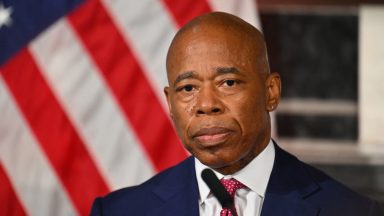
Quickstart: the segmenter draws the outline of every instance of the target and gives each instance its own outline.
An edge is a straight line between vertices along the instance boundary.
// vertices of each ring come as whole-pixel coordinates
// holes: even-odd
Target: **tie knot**
[[[243,188],[247,187],[246,186],[237,180],[233,178],[229,179],[221,179],[220,181],[223,185],[230,195],[232,197],[234,197],[236,190]]]

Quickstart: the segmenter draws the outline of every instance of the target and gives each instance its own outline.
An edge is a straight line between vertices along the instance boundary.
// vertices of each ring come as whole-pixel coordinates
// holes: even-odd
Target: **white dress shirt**
[[[267,186],[273,166],[275,155],[275,150],[272,141],[270,141],[266,148],[243,169],[231,175],[227,175],[225,176],[213,170],[219,179],[223,178],[227,179],[234,178],[248,187],[246,188],[236,190],[235,199],[235,204],[236,210],[239,216],[249,216],[260,215],[264,199]],[[199,191],[200,196],[199,201],[200,216],[219,216],[222,208],[219,202],[210,192],[210,190],[201,177],[201,171],[208,167],[195,158],[195,168]]]

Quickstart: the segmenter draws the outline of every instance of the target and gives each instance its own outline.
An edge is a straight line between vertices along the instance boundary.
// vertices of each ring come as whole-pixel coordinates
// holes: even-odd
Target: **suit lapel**
[[[176,215],[183,216],[195,216],[199,215],[198,196],[198,188],[195,173],[194,162],[194,158],[190,157],[179,165],[171,172],[165,177],[153,191],[153,192],[162,202],[162,204],[150,211],[148,215],[153,215],[172,216]]]
[[[297,216],[305,215],[306,216],[312,216],[319,215],[320,210],[305,200],[308,197],[316,193],[320,190],[319,186],[307,173],[304,168],[304,164],[288,153],[281,149],[275,144],[275,160],[270,179],[268,184],[261,215],[264,216],[277,216],[281,215],[288,216],[292,215]]]

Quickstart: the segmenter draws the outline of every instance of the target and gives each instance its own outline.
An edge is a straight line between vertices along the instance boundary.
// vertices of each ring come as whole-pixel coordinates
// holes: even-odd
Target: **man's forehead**
[[[171,61],[177,60],[178,61],[184,58],[192,59],[190,58],[200,58],[199,54],[210,53],[220,53],[221,58],[225,58],[225,54],[230,53],[232,59],[237,56],[240,58],[240,56],[254,59],[258,53],[262,52],[262,46],[257,44],[257,40],[249,35],[244,34],[241,32],[235,31],[223,26],[218,27],[200,26],[198,30],[191,29],[178,37],[178,39],[173,41],[168,53],[167,60],[167,64]]]
[[[199,21],[192,21],[182,28],[177,34],[172,42],[168,52],[167,62],[173,58],[172,54],[180,54],[180,52],[184,52],[187,48],[192,49],[200,48],[201,49],[205,47],[198,47],[203,43],[218,43],[224,46],[228,47],[230,46],[232,50],[236,49],[241,46],[244,49],[249,49],[252,54],[260,53],[264,53],[264,41],[260,32],[255,28],[241,19],[231,15],[218,13],[212,15],[202,16],[207,18],[196,19]],[[218,46],[208,46],[210,48],[218,48]],[[223,17],[226,19],[217,19],[217,17]],[[246,52],[246,50],[242,50],[242,52]]]
[[[217,60],[229,58],[236,64],[243,64],[247,62],[255,63],[261,59],[263,63],[267,64],[266,49],[263,36],[255,27],[235,16],[224,13],[216,12],[199,17],[186,24],[176,35],[172,42],[168,52],[166,65],[167,67],[168,78],[170,82],[173,82],[180,72],[176,71],[181,62],[186,62],[196,61],[201,58],[200,54],[212,54],[215,48],[219,52],[223,52]],[[225,53],[231,53],[227,56],[221,55]],[[195,51],[189,53],[187,49]],[[262,66],[268,68],[268,65]],[[219,44],[222,46],[214,46]],[[187,67],[183,69],[189,70]]]

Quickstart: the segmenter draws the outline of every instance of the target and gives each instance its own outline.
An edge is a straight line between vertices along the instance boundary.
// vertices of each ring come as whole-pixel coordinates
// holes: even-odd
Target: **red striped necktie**
[[[237,180],[233,178],[230,179],[221,179],[220,181],[226,189],[232,198],[234,198],[234,196],[237,190],[243,188],[247,187]],[[220,213],[220,216],[233,216],[232,213],[229,208],[223,208]],[[235,207],[234,210],[236,211]]]

